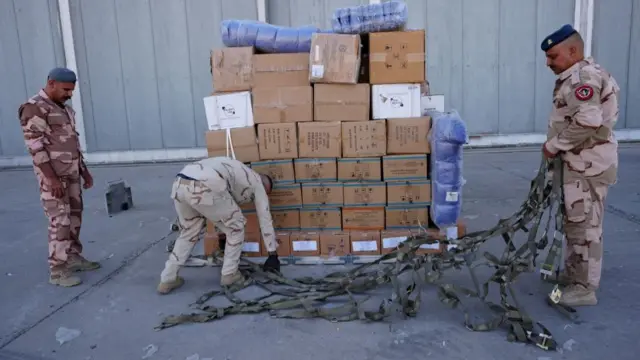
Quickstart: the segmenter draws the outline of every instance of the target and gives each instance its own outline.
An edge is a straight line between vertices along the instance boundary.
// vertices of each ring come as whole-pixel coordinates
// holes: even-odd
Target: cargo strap
[[[414,317],[420,308],[423,283],[428,283],[438,287],[438,296],[443,304],[463,310],[466,328],[473,331],[487,331],[503,327],[508,331],[507,340],[533,344],[545,350],[556,350],[557,343],[548,330],[529,316],[518,302],[512,285],[520,273],[535,271],[537,255],[548,247],[551,221],[555,213],[555,226],[551,251],[556,253],[562,243],[564,216],[564,201],[562,191],[562,162],[559,158],[551,161],[543,159],[537,175],[532,181],[529,194],[517,212],[508,218],[502,219],[491,229],[469,233],[453,241],[427,232],[411,236],[392,251],[369,263],[362,264],[350,270],[332,273],[320,278],[288,278],[279,274],[263,271],[259,265],[241,257],[240,271],[245,275],[246,282],[208,292],[190,306],[200,312],[167,317],[157,326],[158,330],[186,323],[204,323],[230,315],[268,312],[272,317],[297,319],[310,318],[321,318],[334,322],[358,320],[380,321],[388,317],[398,308],[405,317]],[[440,281],[444,272],[451,268],[468,270],[475,288],[471,289]],[[463,302],[471,298],[479,299],[494,316],[484,322],[473,322]],[[385,284],[391,284],[392,291],[390,297],[381,301],[377,308],[365,309],[364,303],[369,299],[356,299]],[[478,256],[480,246],[490,239],[499,236],[506,242],[506,249],[500,258],[488,252]],[[266,291],[266,295],[250,300],[241,300],[233,293],[250,286],[257,286]],[[423,244],[438,244],[453,245],[441,253],[416,254]],[[547,303],[569,317],[575,317],[575,310],[561,305],[549,295]],[[480,283],[475,271],[478,266],[493,268],[494,272],[486,282]],[[225,296],[232,304],[222,307],[207,305],[208,300],[216,296]],[[487,300],[491,283],[499,287],[500,304]],[[528,233],[527,240],[518,245],[515,236],[520,230]],[[329,300],[338,297],[347,298],[340,305],[328,306]],[[547,208],[549,213],[547,224],[542,234],[538,234]]]

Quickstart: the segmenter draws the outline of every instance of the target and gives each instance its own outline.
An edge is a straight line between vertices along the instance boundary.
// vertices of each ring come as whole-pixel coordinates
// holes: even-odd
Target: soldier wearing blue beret
[[[613,130],[619,114],[618,98],[620,89],[615,79],[591,57],[585,57],[582,36],[570,25],[565,25],[543,40],[540,48],[546,53],[547,65],[557,76],[552,98],[553,104],[549,122],[549,129],[543,151],[545,158],[561,156],[564,164],[563,177],[563,187],[565,206],[564,226],[566,239],[564,270],[559,279],[563,285],[559,302],[569,306],[597,305],[596,291],[600,284],[603,255],[603,234],[602,225],[605,201],[610,186],[616,183],[618,162],[617,143]]]

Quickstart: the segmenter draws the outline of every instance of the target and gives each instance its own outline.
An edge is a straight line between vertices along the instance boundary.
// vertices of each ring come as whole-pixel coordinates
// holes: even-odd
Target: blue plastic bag
[[[406,4],[400,1],[390,1],[382,3],[362,5],[350,7],[339,8],[334,11],[332,19],[332,28],[335,33],[350,34],[360,34],[373,32],[390,31],[397,30],[405,25],[408,19],[408,10]]]
[[[251,46],[255,47],[258,52],[269,53],[291,53],[310,52],[312,35],[315,33],[326,32],[314,26],[290,27],[272,25],[267,23],[250,20],[225,20],[220,24],[223,44],[228,47],[236,47]]]

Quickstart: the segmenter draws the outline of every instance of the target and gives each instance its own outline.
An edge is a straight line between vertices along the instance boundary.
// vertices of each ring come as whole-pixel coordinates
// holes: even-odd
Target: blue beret
[[[577,32],[571,25],[567,24],[559,29],[548,36],[542,41],[541,46],[542,51],[546,52],[547,51],[556,45],[567,39],[569,37]]]
[[[50,71],[48,75],[48,79],[60,82],[71,83],[75,83],[77,79],[75,73],[71,70],[67,68],[55,68]]]

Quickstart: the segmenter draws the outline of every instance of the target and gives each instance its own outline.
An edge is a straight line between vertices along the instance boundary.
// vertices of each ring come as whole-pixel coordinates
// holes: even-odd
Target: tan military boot
[[[50,271],[50,276],[49,283],[55,285],[66,287],[70,287],[78,285],[82,283],[82,281],[79,277],[72,275],[72,273],[64,264],[59,266],[53,267]]]
[[[561,304],[573,307],[584,306],[591,306],[597,304],[597,299],[595,293],[595,291],[578,284],[574,284],[568,286],[562,290],[562,294],[560,300]]]
[[[243,275],[242,275],[240,271],[237,271],[232,274],[228,275],[222,275],[221,278],[221,285],[224,286],[230,286],[236,283],[240,283],[244,281],[245,280]]]
[[[73,272],[86,271],[95,270],[101,267],[100,263],[87,260],[83,256],[76,254],[69,254],[67,264],[68,269]]]
[[[176,289],[180,287],[184,284],[184,280],[182,277],[178,276],[172,281],[166,282],[160,282],[157,288],[158,293],[163,294],[167,294]]]

